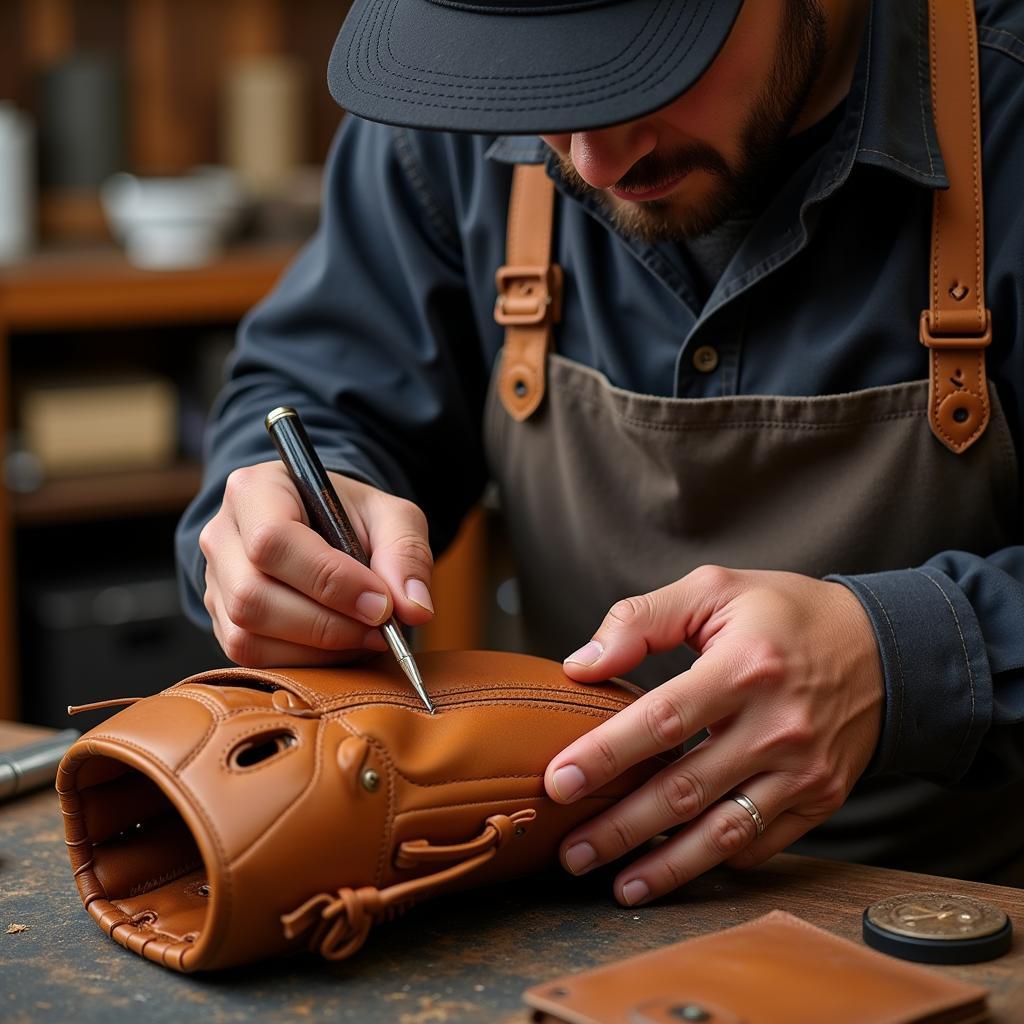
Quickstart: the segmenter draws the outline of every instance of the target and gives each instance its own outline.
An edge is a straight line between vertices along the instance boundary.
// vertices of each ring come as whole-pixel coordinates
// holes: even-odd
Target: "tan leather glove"
[[[180,971],[208,970],[255,961],[307,945],[330,959],[342,959],[360,948],[372,925],[426,896],[525,874],[557,862],[558,840],[574,826],[622,797],[662,765],[648,761],[586,799],[563,807],[545,797],[542,779],[547,761],[567,744],[628,704],[637,692],[623,684],[577,685],[553,661],[481,651],[419,655],[419,665],[439,713],[427,715],[389,655],[357,668],[280,670],[224,669],[191,677],[155,696],[136,701],[72,745],[56,777],[73,871],[84,905],[106,934],[139,955]]]

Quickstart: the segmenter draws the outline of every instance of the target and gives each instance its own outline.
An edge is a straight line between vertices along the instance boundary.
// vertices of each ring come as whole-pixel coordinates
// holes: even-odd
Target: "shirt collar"
[[[850,93],[847,115],[835,141],[836,146],[820,170],[816,184],[823,192],[831,192],[848,174],[853,162],[881,167],[928,188],[946,188],[949,184],[937,139],[931,98],[927,0],[873,0],[865,36]],[[545,163],[549,147],[537,136],[499,136],[486,148],[485,157],[503,163]]]
[[[929,23],[928,0],[874,0],[855,78],[863,80],[864,96],[860,135],[856,155],[857,162],[883,167],[914,182],[933,188],[947,188],[949,183],[939,147],[932,104],[928,27]]]

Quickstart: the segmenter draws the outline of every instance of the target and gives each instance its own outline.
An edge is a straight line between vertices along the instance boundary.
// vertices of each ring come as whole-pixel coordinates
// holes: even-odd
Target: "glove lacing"
[[[380,889],[371,886],[358,888],[342,887],[335,894],[321,893],[313,896],[295,910],[281,918],[285,938],[291,941],[309,931],[308,948],[329,960],[342,960],[361,948],[374,922],[394,918],[415,902],[446,883],[470,873],[490,861],[513,836],[522,835],[527,824],[536,818],[536,810],[524,809],[511,815],[497,814],[486,819],[484,833],[473,845],[478,849],[481,841],[487,842],[487,848],[462,862],[435,873]],[[420,841],[403,844],[403,849],[416,853],[438,849]]]

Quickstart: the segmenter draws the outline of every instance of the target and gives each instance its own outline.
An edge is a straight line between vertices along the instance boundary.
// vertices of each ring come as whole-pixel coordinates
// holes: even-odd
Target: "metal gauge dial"
[[[960,893],[926,892],[889,897],[868,907],[863,914],[863,938],[866,943],[876,949],[906,959],[934,963],[965,963],[995,958],[1008,950],[1012,940],[1012,927],[1005,911]]]

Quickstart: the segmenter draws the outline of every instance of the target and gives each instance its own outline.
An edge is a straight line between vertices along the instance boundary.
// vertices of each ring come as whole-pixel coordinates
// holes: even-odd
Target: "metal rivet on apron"
[[[958,423],[963,423],[967,421],[969,417],[969,412],[966,408],[960,407],[953,411],[953,420]]]
[[[361,782],[364,788],[371,792],[375,791],[379,786],[380,778],[379,773],[373,769],[366,769],[361,776]]]
[[[527,383],[522,379],[517,379],[514,383],[514,391],[517,397],[521,398],[526,396],[529,390]]]
[[[693,366],[700,372],[709,373],[717,368],[719,361],[719,356],[717,350],[713,347],[708,345],[704,345],[697,348],[694,352],[692,358]]]

